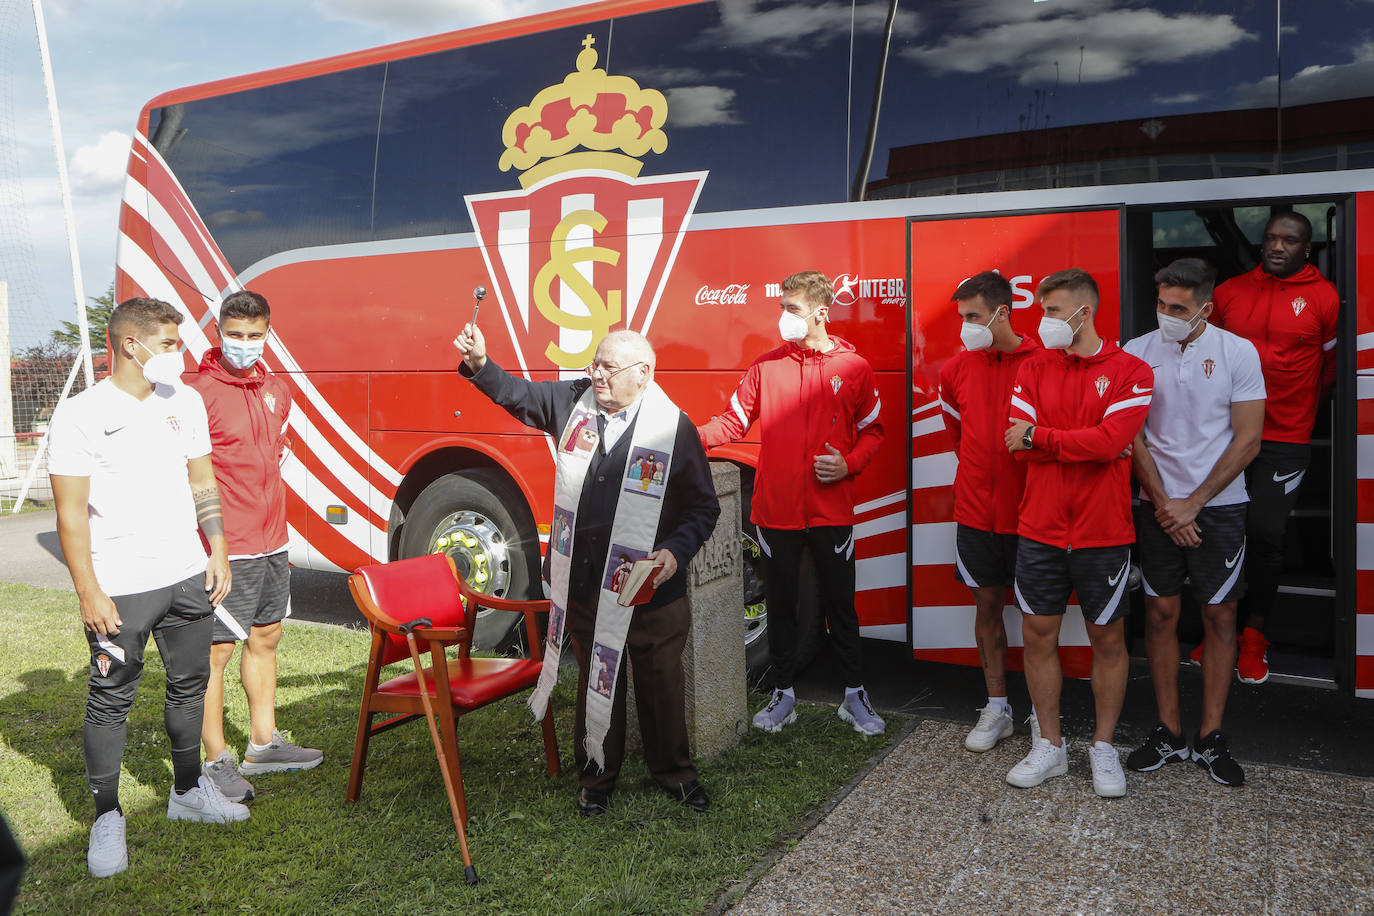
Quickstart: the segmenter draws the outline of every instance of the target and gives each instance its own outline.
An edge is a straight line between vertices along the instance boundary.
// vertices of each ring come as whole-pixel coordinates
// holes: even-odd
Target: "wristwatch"
[[[1029,426],[1023,434],[1021,440],[1022,444],[1026,450],[1030,450],[1032,447],[1033,433],[1036,428],[1035,426]]]

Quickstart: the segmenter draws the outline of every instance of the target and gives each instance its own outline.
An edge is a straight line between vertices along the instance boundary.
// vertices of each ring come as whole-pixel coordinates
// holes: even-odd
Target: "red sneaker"
[[[1237,673],[1240,681],[1247,684],[1263,684],[1268,680],[1270,672],[1267,657],[1267,649],[1270,644],[1263,634],[1251,627],[1246,627],[1241,634],[1238,641]]]
[[[1197,666],[1201,666],[1203,657],[1203,644],[1199,643],[1196,647],[1187,657],[1187,663]]]

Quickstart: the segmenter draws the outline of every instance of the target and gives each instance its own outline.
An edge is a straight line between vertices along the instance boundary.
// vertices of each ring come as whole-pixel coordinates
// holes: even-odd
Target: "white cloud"
[[[243,211],[232,209],[223,209],[211,213],[206,220],[208,226],[217,229],[233,226],[260,225],[268,222],[268,216],[261,210],[249,210]]]
[[[1155,104],[1162,105],[1176,105],[1193,104],[1202,100],[1203,94],[1199,92],[1184,92],[1175,95],[1165,96],[1155,96],[1151,99]]]
[[[1368,96],[1374,83],[1374,40],[1367,39],[1352,49],[1350,62],[1340,64],[1307,66],[1283,82],[1283,101],[1285,106],[1362,97]],[[1238,86],[1235,91],[1237,104],[1243,107],[1273,107],[1276,103],[1276,77],[1270,76],[1255,82]]]
[[[737,91],[719,86],[704,85],[671,88],[666,91],[668,103],[668,127],[685,128],[738,123],[739,119],[730,108]]]
[[[102,192],[121,187],[126,172],[131,142],[130,135],[117,131],[106,131],[95,143],[77,148],[71,157],[69,172],[73,189],[85,192]]]
[[[421,34],[504,20],[567,7],[578,4],[557,0],[389,0],[385,4],[373,0],[316,0],[314,7],[324,18],[384,27],[393,31]]]
[[[851,24],[858,33],[878,32],[885,24],[888,4],[876,2],[858,4],[852,7],[848,3],[826,2],[810,5],[779,6],[768,10],[757,10],[756,0],[719,0],[722,24],[707,30],[697,43],[717,50],[721,46],[745,46],[784,55],[813,53],[835,41],[843,40],[848,45]],[[900,11],[893,30],[898,35],[915,34],[920,19],[913,13]]]
[[[1021,85],[1084,82],[1106,82],[1132,75],[1144,64],[1169,63],[1223,51],[1256,37],[1239,26],[1232,16],[1192,14],[1170,16],[1146,9],[1122,9],[1091,12],[1082,16],[1005,23],[952,35],[939,43],[903,50],[903,55],[939,73],[972,74],[1001,71],[1015,72]],[[1079,0],[1083,7],[1100,5],[1094,0]]]

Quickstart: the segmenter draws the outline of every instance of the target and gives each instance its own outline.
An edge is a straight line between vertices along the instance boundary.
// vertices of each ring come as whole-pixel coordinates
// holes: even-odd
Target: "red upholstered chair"
[[[348,581],[357,606],[369,622],[372,638],[351,770],[346,795],[348,802],[358,800],[371,736],[424,715],[431,706],[440,728],[431,732],[460,839],[467,814],[456,735],[456,719],[474,710],[535,686],[542,664],[543,641],[536,614],[549,608],[548,600],[520,601],[500,599],[472,591],[460,576],[451,558],[441,553],[360,568]],[[479,607],[524,613],[529,659],[470,657],[471,633]],[[425,650],[430,654],[429,666],[424,668],[425,695],[415,670],[379,684],[381,669],[391,663],[412,657],[405,633],[412,631],[418,651],[413,657],[418,670]],[[561,772],[551,708],[542,721],[547,770],[551,779]],[[458,645],[457,658],[447,659],[444,647]],[[374,714],[391,714],[374,725]]]

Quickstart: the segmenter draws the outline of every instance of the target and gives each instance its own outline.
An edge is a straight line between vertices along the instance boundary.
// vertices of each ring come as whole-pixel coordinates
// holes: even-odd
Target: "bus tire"
[[[488,469],[474,469],[448,474],[433,481],[420,494],[407,514],[400,536],[400,557],[407,558],[433,553],[447,553],[474,591],[521,600],[539,596],[539,542],[532,516],[524,507],[524,496],[499,472]],[[473,632],[473,649],[507,652],[524,645],[523,615],[506,611],[480,610]]]

